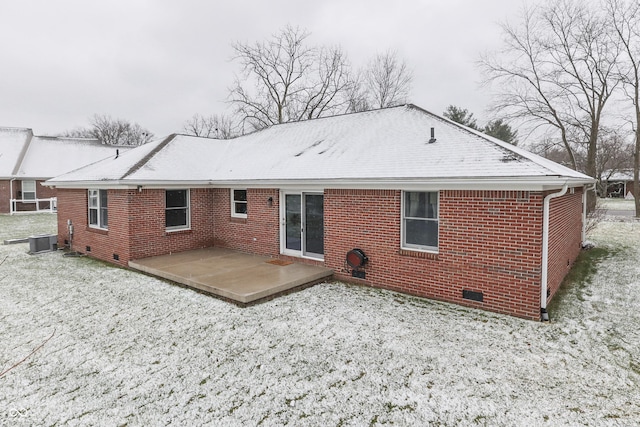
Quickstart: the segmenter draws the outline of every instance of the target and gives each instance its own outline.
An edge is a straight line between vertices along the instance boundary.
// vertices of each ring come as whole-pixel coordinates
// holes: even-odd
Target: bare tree
[[[636,217],[640,217],[640,4],[637,2],[621,0],[608,0],[606,4],[611,24],[622,45],[622,56],[625,60],[619,62],[619,72],[627,98],[631,101],[634,108],[633,115],[631,122],[635,138],[633,153],[633,166],[635,209]]]
[[[350,82],[349,75],[349,66],[346,57],[340,48],[323,48],[311,47],[307,45],[308,32],[300,29],[287,26],[269,40],[252,44],[244,43],[236,43],[232,45],[235,52],[234,59],[240,62],[242,71],[229,91],[229,99],[243,123],[257,129],[275,124],[318,117],[336,112],[345,105],[347,101],[344,95]]]
[[[555,128],[570,158],[571,166],[577,169],[575,147],[582,144],[588,148],[584,172],[591,176],[597,176],[596,157],[599,131],[605,106],[618,83],[615,72],[619,49],[617,41],[613,38],[606,19],[598,10],[588,10],[588,4],[572,0],[561,0],[557,2],[549,2],[537,9],[526,9],[521,27],[503,26],[506,46],[502,53],[481,58],[480,64],[485,73],[487,83],[496,82],[502,90],[498,94],[495,108],[508,119],[519,119],[527,121],[534,126],[549,126]],[[589,197],[590,210],[594,205],[594,198]]]
[[[410,91],[413,78],[412,72],[408,68],[404,61],[399,60],[395,51],[388,51],[381,54],[377,54],[370,62],[364,73],[364,85],[367,96],[370,105],[375,108],[383,108],[406,103]]]
[[[607,189],[602,187],[602,183],[608,181],[615,173],[629,170],[632,165],[632,160],[633,144],[629,143],[625,136],[610,130],[605,129],[600,131],[601,136],[597,152],[597,176],[600,186],[600,194],[605,195]]]
[[[229,139],[234,138],[237,134],[235,127],[229,118],[223,115],[213,114],[214,115],[205,116],[196,113],[188,120],[183,125],[183,131],[188,135],[198,136],[210,138],[225,139]]]
[[[150,141],[154,135],[149,131],[136,123],[132,123],[123,119],[114,119],[107,115],[100,115],[96,114],[89,119],[91,127],[85,128],[76,128],[72,130],[63,132],[62,136],[93,138],[99,139],[103,144],[112,145],[118,145],[135,146],[144,144]]]
[[[370,99],[369,98],[364,85],[364,74],[362,70],[352,75],[350,84],[346,87],[346,98],[347,102],[345,110],[348,113],[366,111],[371,109]]]

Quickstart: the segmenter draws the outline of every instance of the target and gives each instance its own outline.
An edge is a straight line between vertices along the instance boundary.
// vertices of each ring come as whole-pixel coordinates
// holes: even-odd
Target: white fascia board
[[[431,191],[446,190],[502,190],[525,191],[542,191],[560,188],[566,183],[571,187],[579,187],[595,182],[595,180],[588,180],[556,177],[543,179],[532,179],[514,178],[509,180],[480,178],[470,179],[444,179],[440,180],[428,179],[389,179],[355,180],[351,179],[339,180],[285,180],[263,181],[211,181],[211,187],[267,188],[292,189],[322,190],[327,188],[346,189],[395,190],[397,189]]]
[[[395,179],[329,179],[307,180],[255,180],[195,181],[122,181],[118,180],[108,181],[82,181],[66,182],[46,181],[43,185],[59,188],[135,189],[139,187],[160,189],[173,188],[264,188],[289,189],[323,190],[328,188],[349,189],[398,190],[396,189],[429,191],[448,190],[500,190],[523,191],[542,191],[560,188],[566,183],[570,187],[577,187],[595,183],[595,179],[570,178],[557,176],[552,177],[472,178],[420,179],[399,178]]]

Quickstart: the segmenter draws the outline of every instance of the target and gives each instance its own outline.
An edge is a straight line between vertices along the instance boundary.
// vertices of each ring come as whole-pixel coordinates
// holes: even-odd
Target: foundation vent
[[[463,299],[466,299],[474,301],[483,302],[483,293],[469,290],[464,290],[463,289],[462,294]]]

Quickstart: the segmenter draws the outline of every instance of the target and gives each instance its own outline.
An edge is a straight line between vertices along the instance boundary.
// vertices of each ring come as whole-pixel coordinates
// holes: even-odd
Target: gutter
[[[560,197],[566,194],[569,185],[565,182],[565,183],[560,191],[556,193],[551,193],[544,198],[543,207],[543,230],[542,253],[541,289],[541,315],[542,321],[548,321],[549,319],[547,308],[548,273],[549,236],[549,208],[551,199]]]

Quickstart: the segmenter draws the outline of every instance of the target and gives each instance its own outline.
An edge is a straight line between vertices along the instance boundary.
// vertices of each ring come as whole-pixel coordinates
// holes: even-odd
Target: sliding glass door
[[[323,205],[324,198],[322,193],[300,192],[285,192],[283,196],[284,204],[282,214],[282,252],[294,256],[302,256],[322,259],[324,252],[324,228]]]

